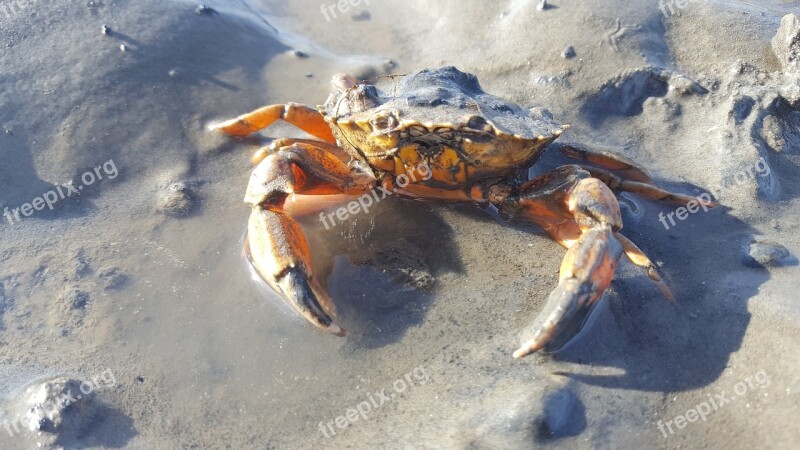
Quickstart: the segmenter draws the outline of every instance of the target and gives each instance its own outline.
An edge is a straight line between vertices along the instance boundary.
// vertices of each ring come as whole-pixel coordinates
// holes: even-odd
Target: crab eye
[[[390,112],[383,112],[376,115],[370,120],[370,124],[374,132],[383,133],[391,131],[397,128],[398,124],[398,121],[394,114]]]
[[[331,84],[334,89],[339,92],[344,92],[357,86],[358,82],[356,78],[351,75],[345,74],[337,74],[332,77]]]
[[[466,124],[467,128],[479,131],[491,132],[492,128],[490,124],[482,117],[478,116],[473,116],[469,118]]]

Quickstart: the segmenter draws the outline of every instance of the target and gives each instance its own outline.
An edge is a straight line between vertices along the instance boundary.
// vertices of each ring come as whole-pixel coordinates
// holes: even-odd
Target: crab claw
[[[290,268],[280,279],[277,284],[284,298],[288,299],[293,308],[315,325],[323,329],[328,332],[338,336],[346,336],[346,331],[333,322],[333,317],[327,313],[319,299],[328,296],[320,289],[316,289],[312,288],[305,271],[299,268]]]
[[[317,327],[338,336],[346,336],[346,331],[334,323],[335,309],[332,300],[310,271],[310,255],[307,243],[298,224],[285,213],[256,207],[252,210],[248,226],[248,235],[245,244],[245,250],[249,260],[258,275],[268,284],[301,315]]]
[[[614,276],[618,261],[622,253],[622,247],[615,237],[611,228],[607,226],[586,230],[581,237],[567,252],[561,266],[559,284],[551,293],[545,307],[533,327],[533,337],[525,342],[520,348],[513,353],[513,358],[521,358],[540,350],[548,352],[556,351],[562,347],[579,333],[597,302],[610,284]]]

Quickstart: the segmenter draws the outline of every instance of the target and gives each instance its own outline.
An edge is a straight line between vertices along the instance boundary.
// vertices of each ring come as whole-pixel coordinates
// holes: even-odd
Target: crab
[[[377,87],[345,74],[333,76],[333,90],[324,105],[313,108],[294,103],[270,105],[211,127],[232,136],[247,136],[282,120],[304,131],[316,139],[279,138],[257,152],[244,201],[252,207],[245,246],[252,268],[294,309],[315,326],[340,337],[347,334],[336,322],[335,304],[311,269],[311,256],[305,235],[286,204],[295,195],[364,195],[377,188],[410,198],[449,202],[468,202],[496,209],[504,218],[538,225],[567,250],[560,268],[558,283],[513,358],[521,358],[538,351],[556,352],[580,332],[591,312],[612,281],[621,255],[643,269],[670,302],[675,299],[650,258],[621,232],[623,224],[616,193],[629,192],[654,200],[683,204],[695,201],[712,208],[715,203],[659,188],[644,170],[621,156],[562,144],[560,152],[576,161],[526,181],[527,170],[538,160],[546,148],[567,129],[544,108],[524,108],[484,92],[476,77],[452,67],[420,70],[403,77],[391,94],[379,91]]]

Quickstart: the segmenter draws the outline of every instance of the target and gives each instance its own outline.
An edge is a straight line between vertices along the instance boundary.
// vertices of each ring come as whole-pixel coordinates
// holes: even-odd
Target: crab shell
[[[569,127],[557,123],[548,111],[542,108],[526,109],[484,92],[475,76],[450,67],[436,69],[424,69],[406,76],[388,93],[381,92],[373,85],[356,83],[352,77],[342,76],[334,93],[318,109],[330,126],[339,146],[380,175],[385,172],[397,175],[410,172],[425,164],[433,175],[422,184],[436,188],[457,189],[485,179],[505,177],[530,166],[538,159],[545,147]]]

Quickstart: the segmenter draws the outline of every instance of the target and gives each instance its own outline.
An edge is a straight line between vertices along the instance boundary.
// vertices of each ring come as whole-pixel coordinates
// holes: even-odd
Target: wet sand
[[[692,2],[666,17],[656,1],[553,1],[541,12],[533,1],[475,2],[370,2],[326,20],[319,2],[206,2],[213,12],[188,1],[23,2],[0,20],[0,208],[16,209],[71,181],[85,188],[17,221],[2,217],[0,232],[0,422],[16,420],[29,387],[60,376],[83,380],[110,370],[116,382],[98,385],[93,398],[103,412],[72,433],[0,432],[0,448],[31,448],[37,444],[70,448],[534,448],[797,448],[800,434],[792,424],[799,388],[797,280],[800,107],[792,97],[799,78],[786,70],[770,45],[784,15],[799,8],[798,2]],[[311,239],[318,272],[329,273],[328,285],[349,336],[342,340],[313,330],[265,287],[254,281],[241,250],[248,212],[242,200],[250,169],[250,154],[272,137],[303,136],[301,132],[281,124],[250,140],[227,139],[207,131],[208,124],[267,104],[291,101],[313,105],[324,102],[332,74],[346,72],[365,78],[451,64],[477,75],[486,91],[526,106],[544,106],[572,129],[558,141],[614,151],[641,163],[663,186],[694,196],[710,191],[725,207],[691,214],[666,229],[660,217],[676,210],[631,196],[622,199],[626,233],[656,261],[679,299],[668,305],[641,271],[625,262],[585,332],[558,355],[511,359],[521,333],[541,309],[555,283],[563,250],[534,227],[504,223],[470,206],[443,206],[388,198],[371,211],[326,231],[313,216],[302,222]],[[791,255],[774,266],[757,265],[747,256],[751,241],[780,243]],[[565,162],[551,152],[536,172]],[[704,420],[690,417],[706,403],[712,405]],[[561,56],[572,45],[575,58]]]

